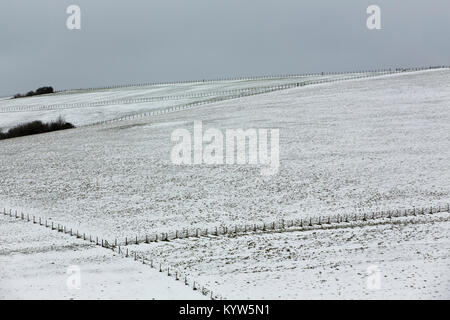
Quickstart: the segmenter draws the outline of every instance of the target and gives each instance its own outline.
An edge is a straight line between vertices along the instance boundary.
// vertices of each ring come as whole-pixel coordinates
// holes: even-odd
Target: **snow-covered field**
[[[0,206],[16,209],[108,239],[120,238],[190,227],[208,227],[359,212],[364,211],[421,207],[450,203],[450,69],[440,69],[302,87],[205,105],[183,111],[115,123],[0,141]],[[250,235],[234,238],[224,237],[181,240],[135,246],[138,251],[164,259],[168,264],[182,267],[228,298],[408,298],[449,298],[449,224],[447,214],[417,218],[416,223],[379,225],[344,229]],[[280,128],[280,171],[274,176],[261,176],[259,167],[247,165],[206,165],[176,166],[170,161],[171,133],[178,128],[185,128],[192,132],[194,120],[202,120],[204,128],[228,129],[233,128]],[[129,110],[115,113],[117,106],[77,109],[84,125],[103,117],[116,117],[136,110],[132,104]],[[364,282],[368,265],[379,265],[383,278],[381,291],[367,292]],[[61,103],[79,95],[81,99],[94,99],[95,93],[74,93],[29,99],[60,99]],[[94,248],[91,254],[101,261],[102,249]],[[1,113],[3,124],[12,119],[10,113]],[[39,115],[19,112],[27,118]],[[155,102],[156,109],[163,102]]]
[[[52,232],[43,227],[0,215],[0,300],[7,299],[205,299],[205,297],[181,283],[162,275],[154,269],[122,257],[109,250],[87,243],[83,240],[71,238],[56,232]],[[72,274],[67,272],[72,265],[80,268],[80,288],[73,285],[78,283],[70,281]]]
[[[323,75],[297,76],[272,78],[258,78],[246,80],[228,80],[209,82],[201,82],[142,86],[96,90],[82,90],[68,91],[47,95],[30,97],[18,99],[0,100],[0,129],[6,130],[19,123],[35,120],[49,121],[54,120],[59,116],[63,116],[66,120],[77,126],[87,125],[101,121],[109,120],[129,115],[161,109],[167,107],[208,100],[215,97],[239,96],[250,89],[259,90],[267,87],[321,80],[327,81],[351,77],[378,75],[383,72],[367,72],[365,73],[358,73]],[[145,98],[154,99],[154,101],[143,102],[132,100]],[[92,106],[91,103],[102,103],[102,106]],[[11,108],[20,108],[15,112],[11,112]]]
[[[450,299],[450,240],[449,236],[450,224],[450,213],[441,213],[431,217],[423,216],[381,221],[376,225],[325,230],[264,233],[233,237],[206,237],[136,245],[129,247],[147,257],[155,257],[175,267],[185,269],[190,274],[213,290],[230,299],[429,299]],[[380,286],[373,288],[367,285],[369,267],[376,267],[379,271]]]

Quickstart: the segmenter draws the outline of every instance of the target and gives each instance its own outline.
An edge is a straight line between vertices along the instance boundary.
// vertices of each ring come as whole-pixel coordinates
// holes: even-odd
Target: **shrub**
[[[23,95],[19,93],[13,96],[13,99],[27,97],[38,95],[54,93],[54,91],[53,87],[49,86],[45,86],[47,87],[41,87],[39,88],[35,91],[30,91]]]
[[[76,127],[70,123],[65,122],[64,118],[60,116],[57,120],[48,123],[44,123],[41,121],[33,121],[28,123],[20,124],[10,129],[7,133],[0,132],[0,140],[18,137],[37,134],[55,131],[69,129]]]
[[[38,88],[35,92],[35,95],[48,94],[53,93],[54,91],[52,87],[40,87],[42,88]]]

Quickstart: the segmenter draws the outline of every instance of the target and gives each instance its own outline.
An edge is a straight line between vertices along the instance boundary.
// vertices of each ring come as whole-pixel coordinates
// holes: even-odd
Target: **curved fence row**
[[[253,92],[257,93],[277,87],[277,85],[272,85],[270,86],[263,86],[247,88],[197,93],[191,93],[175,95],[168,95],[151,97],[133,98],[106,99],[92,102],[64,103],[50,104],[14,105],[4,106],[0,108],[0,113],[23,112],[39,111],[58,110],[78,108],[86,108],[99,107],[111,105],[121,105],[147,103],[165,101],[202,98],[206,97],[238,95],[242,93]],[[346,73],[354,75],[350,77],[345,77],[345,79],[388,74],[403,72],[409,72],[423,70],[425,68],[415,68],[413,69],[379,70],[357,73],[359,72]],[[336,78],[334,79],[325,79],[313,80],[291,83],[286,85],[310,84],[315,81],[318,83],[328,82],[341,79],[343,78]],[[318,75],[339,75],[339,73],[323,73]],[[307,77],[311,75],[305,75],[301,77]],[[289,79],[288,75],[285,79]]]
[[[364,74],[340,78],[327,79],[311,80],[265,87],[260,87],[253,90],[242,91],[238,94],[234,95],[214,97],[210,99],[172,106],[158,109],[150,111],[131,114],[113,119],[96,122],[85,126],[89,126],[104,125],[126,120],[134,120],[151,116],[156,116],[189,109],[202,105],[249,96],[267,93],[289,89],[297,87],[319,84],[346,81],[392,74],[407,72],[403,70],[397,71],[390,71],[374,74]]]
[[[264,92],[274,87],[275,86],[263,86],[259,87],[255,87],[238,89],[207,92],[178,95],[159,96],[153,97],[112,99],[102,100],[91,102],[69,103],[45,105],[30,105],[8,106],[3,107],[0,109],[0,113],[17,112],[23,112],[66,109],[81,108],[97,107],[113,105],[119,105],[135,104],[165,101],[189,99],[201,98],[217,96],[230,96],[237,95],[248,92],[253,93]]]
[[[22,213],[14,212],[14,214],[10,208],[8,212],[5,207],[3,210],[3,214],[7,216],[36,224],[50,229],[59,232],[75,237],[104,248],[109,249],[119,254],[125,258],[131,258],[138,262],[147,265],[156,270],[178,281],[182,281],[187,286],[191,287],[193,290],[198,291],[203,295],[208,297],[213,300],[223,299],[222,296],[214,292],[197,281],[185,272],[178,269],[146,257],[138,252],[123,248],[119,245],[110,244],[107,240],[88,234],[79,232],[79,231],[68,227],[64,225],[51,222],[44,218]]]
[[[331,216],[319,216],[307,218],[282,220],[261,223],[245,224],[229,226],[218,226],[210,228],[187,228],[168,232],[154,233],[148,235],[142,236],[125,237],[124,239],[114,239],[114,246],[122,246],[162,241],[213,236],[231,236],[242,235],[251,233],[291,231],[294,229],[299,231],[303,231],[323,228],[325,226],[332,226],[336,227],[340,225],[345,226],[350,223],[358,222],[361,223],[378,220],[434,214],[444,212],[450,212],[450,204],[436,206],[405,209],[398,209],[365,213],[345,214],[339,214]]]
[[[84,88],[61,90],[57,91],[57,93],[83,91],[91,91],[115,89],[120,88],[145,87],[160,86],[182,84],[189,84],[212,83],[223,81],[245,81],[264,80],[284,78],[297,78],[315,76],[328,75],[351,74],[382,72],[411,71],[417,71],[429,69],[450,68],[450,66],[430,66],[426,67],[402,68],[395,68],[370,70],[335,72],[325,72],[301,74],[285,75],[258,76],[252,77],[216,78],[218,79],[198,80],[177,81],[171,82],[159,82],[122,85],[107,86],[101,87]]]
[[[444,212],[450,213],[450,204],[417,208],[388,210],[384,211],[375,211],[367,213],[341,214],[330,216],[320,216],[301,219],[281,220],[263,223],[234,225],[229,227],[223,226],[202,229],[198,228],[185,229],[162,233],[157,233],[140,237],[136,236],[122,240],[109,241],[86,233],[82,233],[77,230],[55,222],[50,222],[44,218],[9,210],[3,209],[4,215],[43,226],[52,230],[66,234],[113,251],[126,258],[131,258],[138,262],[147,265],[168,276],[187,285],[213,300],[223,299],[223,296],[219,295],[195,280],[185,272],[171,267],[128,248],[125,246],[160,241],[168,241],[180,239],[216,236],[235,236],[253,233],[276,232],[302,231],[353,226],[360,226],[387,219],[424,216]]]

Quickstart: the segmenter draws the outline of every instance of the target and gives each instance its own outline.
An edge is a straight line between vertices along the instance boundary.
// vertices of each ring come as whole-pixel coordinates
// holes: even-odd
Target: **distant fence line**
[[[199,80],[174,81],[172,82],[158,82],[146,83],[123,85],[118,85],[99,87],[84,88],[60,90],[56,91],[56,93],[79,91],[92,91],[114,89],[120,88],[145,87],[160,86],[180,84],[188,84],[211,83],[225,81],[245,81],[260,80],[284,78],[297,78],[314,76],[325,75],[354,74],[360,73],[398,71],[402,70],[405,71],[417,71],[431,69],[450,68],[450,66],[442,65],[443,66],[438,66],[399,68],[379,69],[368,71],[321,72],[301,74],[283,75],[260,76],[248,77],[236,77]]]
[[[197,106],[228,100],[266,93],[284,90],[296,87],[306,86],[310,85],[337,82],[367,78],[400,73],[418,71],[416,70],[397,70],[395,71],[385,71],[381,73],[370,73],[360,74],[353,76],[341,78],[325,79],[311,80],[300,82],[276,85],[274,86],[260,87],[254,90],[244,90],[239,94],[235,95],[214,97],[208,100],[191,102],[191,103],[177,105],[145,112],[140,112],[108,120],[105,120],[82,126],[85,127],[110,124],[121,121],[138,119],[151,116],[156,116],[179,111],[190,109]]]
[[[97,236],[93,236],[89,234],[79,232],[78,230],[67,227],[64,225],[51,222],[44,218],[22,213],[19,214],[16,209],[13,214],[10,208],[8,212],[5,207],[3,210],[3,215],[40,225],[55,231],[70,235],[96,245],[113,251],[126,258],[131,258],[143,264],[148,265],[152,268],[178,281],[182,281],[185,285],[190,287],[195,291],[199,291],[202,295],[207,296],[212,300],[222,300],[224,297],[214,292],[194,279],[185,272],[180,271],[176,268],[173,268],[160,262],[148,258],[136,251],[129,250],[128,248],[123,248],[119,245],[112,245],[106,240]]]
[[[242,94],[246,95],[247,92],[255,94],[269,92],[281,86],[292,86],[307,85],[320,80],[311,80],[307,81],[279,85],[261,86],[237,89],[206,92],[200,93],[190,93],[178,95],[159,96],[153,97],[110,99],[91,102],[67,103],[62,103],[46,105],[19,105],[5,106],[0,109],[0,113],[17,112],[24,112],[50,110],[57,110],[79,108],[98,107],[103,106],[125,104],[134,104],[164,101],[178,100],[216,96],[239,96]],[[370,76],[388,74],[389,72],[372,72]],[[322,80],[331,81],[336,79],[319,79]],[[360,76],[365,76],[368,74],[357,74]],[[343,78],[335,78],[339,80]],[[357,75],[352,77],[358,77]]]
[[[196,93],[177,95],[127,99],[127,98],[103,100],[92,102],[68,103],[45,105],[15,105],[5,106],[0,108],[0,113],[17,112],[24,112],[50,110],[59,110],[76,108],[97,107],[109,105],[143,103],[162,101],[177,100],[193,98],[199,98],[218,95],[230,95],[239,94],[240,92],[256,90],[266,88],[275,87],[277,86],[264,86],[262,87],[244,88],[240,89],[216,91],[207,93]],[[340,75],[351,74],[365,76],[372,76],[405,72],[410,72],[424,70],[443,68],[450,68],[445,66],[439,66],[437,67],[409,68],[410,69],[403,68],[367,71],[355,72],[333,72],[313,74],[284,76],[274,76],[250,78],[244,78],[232,79],[228,81],[239,80],[277,79],[278,78],[287,79],[314,76]],[[100,88],[84,89],[89,91],[116,88],[138,87],[149,86],[146,84],[138,84],[140,85],[119,86]],[[311,81],[322,81],[326,80],[331,81],[335,79],[323,79],[319,80],[312,80],[299,83],[311,84]],[[226,81],[224,80],[209,80],[209,82]],[[204,83],[203,81],[189,82],[190,83]],[[177,84],[177,82],[172,83],[168,83],[165,85]]]
[[[231,96],[238,95],[244,92],[264,92],[276,86],[261,86],[259,87],[254,87],[229,90],[216,91],[201,93],[196,93],[177,95],[162,96],[138,98],[128,98],[103,100],[91,102],[69,103],[46,105],[32,105],[6,106],[1,108],[0,113],[17,112],[24,112],[48,110],[54,110],[78,108],[98,107],[102,106],[124,104],[135,104],[152,102],[176,100],[217,96]]]
[[[225,236],[242,235],[250,233],[256,233],[276,231],[288,231],[294,227],[298,231],[305,231],[322,228],[323,226],[332,225],[336,226],[342,224],[354,222],[363,222],[395,218],[408,217],[446,212],[450,212],[450,204],[418,208],[414,207],[409,209],[399,209],[364,213],[328,215],[297,219],[284,219],[276,221],[250,224],[245,224],[229,226],[218,226],[210,228],[187,228],[165,232],[157,233],[141,236],[132,236],[114,240],[114,246],[122,246],[163,241],[169,241],[178,239],[197,238],[207,236]]]

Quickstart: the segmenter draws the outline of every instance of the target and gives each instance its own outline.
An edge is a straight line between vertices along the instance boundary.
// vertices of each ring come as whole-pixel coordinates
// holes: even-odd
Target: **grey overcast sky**
[[[450,0],[147,0],[0,0],[0,96],[29,91],[40,86],[51,85],[57,89],[93,87],[118,84],[263,75],[304,73],[308,72],[356,70],[403,66],[450,65]],[[67,30],[66,25],[66,9],[71,3],[81,7],[81,30]],[[373,3],[381,7],[382,30],[368,30],[366,8]]]

